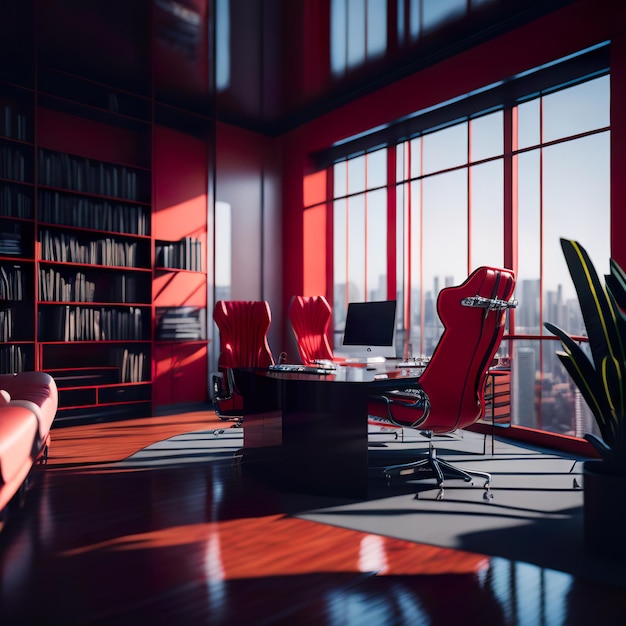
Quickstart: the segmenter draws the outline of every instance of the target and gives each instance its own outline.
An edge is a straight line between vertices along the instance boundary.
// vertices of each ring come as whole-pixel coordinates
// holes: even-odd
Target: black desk
[[[347,375],[343,371],[337,375],[321,375],[288,373],[249,369],[234,370],[235,384],[243,397],[244,407],[242,464],[244,469],[264,479],[279,489],[303,493],[359,498],[366,497],[368,488],[368,400],[372,395],[412,385],[417,379],[417,373],[410,370],[389,371],[387,378],[375,380],[354,380],[364,373],[351,368]]]

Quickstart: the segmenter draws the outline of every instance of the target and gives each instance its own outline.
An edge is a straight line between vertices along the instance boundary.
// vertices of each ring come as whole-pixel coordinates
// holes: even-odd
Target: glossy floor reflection
[[[205,427],[214,416],[200,413],[193,416],[171,416],[110,425],[72,427],[54,431],[50,465],[38,471],[25,508],[0,535],[0,624],[304,624],[329,625],[464,624],[468,625],[581,624],[600,619],[603,624],[626,623],[626,591],[590,583],[562,573],[504,559],[424,545],[311,522],[293,516],[312,504],[308,498],[286,500],[244,474],[228,458],[207,464],[196,463],[176,468],[124,470],[109,465],[156,440]]]

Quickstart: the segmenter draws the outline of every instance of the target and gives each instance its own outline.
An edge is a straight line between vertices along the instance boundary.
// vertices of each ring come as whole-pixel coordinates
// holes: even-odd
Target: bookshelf
[[[155,321],[154,396],[156,405],[206,402],[208,398],[208,348],[206,322],[207,314],[207,276],[206,272],[207,234],[208,170],[209,141],[201,133],[189,134],[189,125],[193,128],[194,116],[187,116],[182,120],[185,124],[175,124],[169,109],[160,109],[155,128],[155,191],[154,212],[155,264],[153,288],[154,317]]]
[[[34,209],[34,170],[33,91],[12,83],[4,82],[0,84],[0,371],[21,371],[35,368],[35,330],[33,305],[34,297],[34,234],[35,230]]]
[[[208,402],[207,295],[207,218],[214,126],[212,115],[187,111],[185,100],[165,104],[159,100],[165,77],[155,51],[151,1],[99,0],[79,8],[70,0],[37,3],[32,0],[8,0],[2,12],[0,55],[0,372],[42,370],[53,374],[60,391],[56,426],[146,416],[172,404]]]
[[[62,423],[149,415],[152,411],[152,387],[150,361],[152,357],[151,304],[152,260],[151,215],[151,126],[150,105],[140,106],[140,99],[113,88],[43,66],[38,71],[36,122],[37,219],[36,224],[36,296],[38,367],[52,374],[59,383],[59,409],[56,421]],[[133,107],[120,104],[131,100]]]

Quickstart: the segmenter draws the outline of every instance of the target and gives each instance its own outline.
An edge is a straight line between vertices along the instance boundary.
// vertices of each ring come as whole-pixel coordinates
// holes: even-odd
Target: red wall
[[[340,108],[298,129],[283,137],[283,227],[284,255],[290,262],[283,265],[283,304],[285,311],[291,295],[305,293],[310,286],[319,289],[319,283],[308,280],[305,268],[316,267],[324,272],[317,255],[326,251],[324,240],[309,242],[310,236],[319,239],[323,227],[318,223],[315,231],[306,230],[307,246],[303,236],[303,176],[311,170],[308,155],[337,141],[451,98],[468,92],[607,40],[611,40],[612,102],[612,254],[621,264],[626,265],[626,247],[620,244],[626,232],[626,216],[621,208],[626,202],[626,159],[623,148],[626,144],[626,17],[626,3],[594,0],[580,0],[575,3],[509,33],[442,62]]]
[[[281,158],[279,140],[223,123],[218,123],[216,130],[216,201],[227,202],[231,207],[232,231],[232,299],[250,300],[265,299],[271,304],[272,322],[268,336],[275,358],[283,350],[281,298],[282,239],[279,225],[282,220],[280,178]]]

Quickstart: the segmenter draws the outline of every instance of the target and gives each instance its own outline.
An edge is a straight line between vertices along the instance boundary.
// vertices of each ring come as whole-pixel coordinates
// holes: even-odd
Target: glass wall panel
[[[531,428],[540,428],[538,393],[540,382],[540,357],[541,345],[539,341],[521,340],[514,342],[511,364],[511,424]]]
[[[408,237],[407,214],[409,208],[408,195],[408,184],[401,184],[396,187],[396,252],[395,256],[396,268],[396,284],[397,318],[398,327],[397,340],[399,346],[398,355],[405,355],[403,346],[408,335],[406,331],[407,323],[405,316],[405,310],[407,306],[408,288],[408,273],[405,263],[408,256],[406,251],[410,250]]]
[[[367,300],[387,300],[387,294],[387,193],[385,188],[367,193],[367,255],[366,259],[367,267]]]
[[[468,151],[467,123],[462,123],[423,136],[423,173],[427,174],[459,166],[467,163]]]
[[[576,299],[574,287],[567,269],[559,241],[561,237],[578,240],[589,254],[600,277],[609,271],[610,229],[609,217],[610,211],[610,158],[609,133],[605,132],[546,147],[543,154],[543,290],[545,294],[544,321],[550,321],[575,334],[581,334],[584,329],[580,313],[573,319],[567,314],[578,306],[570,301]]]
[[[518,138],[518,148],[521,149],[539,145],[541,139],[540,124],[540,98],[535,99],[519,104],[517,108]]]
[[[423,341],[423,334],[421,329],[423,293],[421,257],[422,259],[422,239],[421,235],[422,229],[421,191],[422,185],[421,180],[410,183],[411,197],[410,248],[409,264],[411,273],[410,294],[411,301],[410,314],[410,334],[407,344],[408,356],[417,356],[427,353]]]
[[[518,302],[515,317],[517,332],[523,334],[541,334],[539,313],[540,307],[541,247],[541,220],[540,211],[541,207],[540,188],[540,150],[522,153],[517,157],[518,195],[518,235],[519,257],[516,291]]]
[[[436,312],[436,296],[443,287],[457,284],[466,278],[468,242],[467,233],[467,169],[427,177],[423,181],[423,264],[422,273],[424,284],[424,352],[430,355],[443,329]]]
[[[366,157],[364,155],[348,160],[347,165],[347,193],[351,194],[364,191],[366,187]]]
[[[585,433],[598,433],[594,418],[576,386],[556,355],[560,345],[559,341],[515,340],[514,344],[511,373],[511,420],[512,424],[570,436],[583,437]]]
[[[348,301],[362,301],[366,299],[365,263],[366,241],[365,200],[364,194],[348,198],[347,233],[347,293]]]
[[[347,279],[347,199],[334,200],[333,207],[333,228],[334,232],[333,243],[333,255],[334,259],[333,270],[333,300],[334,317],[336,325],[341,320],[345,321],[345,317],[347,297],[346,291]]]
[[[367,188],[371,189],[380,187],[384,187],[387,183],[387,149],[382,149],[367,154]]]
[[[422,174],[421,159],[422,155],[421,153],[422,141],[422,137],[418,137],[409,141],[410,149],[410,174],[411,178],[416,178]]]
[[[504,257],[504,238],[503,201],[504,197],[503,180],[503,159],[493,161],[470,167],[471,187],[470,205],[471,209],[471,256],[469,265],[471,270],[483,265],[499,267],[503,267]]]
[[[543,97],[543,141],[547,142],[609,126],[610,122],[610,98],[609,75],[552,93]]]
[[[338,198],[347,195],[347,161],[340,161],[334,165],[333,178],[333,197]]]
[[[470,147],[471,153],[470,160],[473,162],[480,160],[498,156],[503,154],[503,114],[501,110],[493,113],[471,120],[471,140]]]
[[[408,175],[408,142],[402,142],[396,146],[395,154],[396,164],[396,181],[403,181],[407,179]]]

